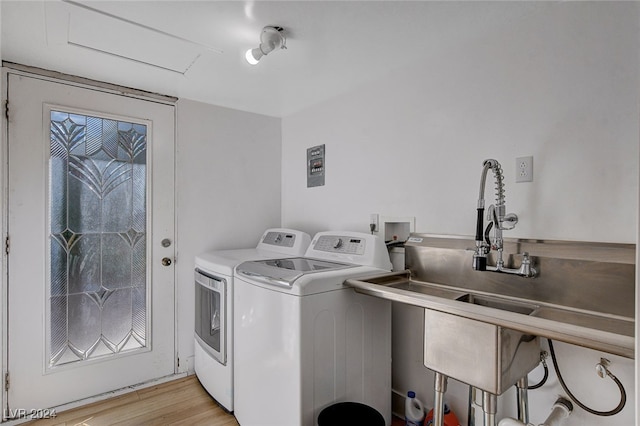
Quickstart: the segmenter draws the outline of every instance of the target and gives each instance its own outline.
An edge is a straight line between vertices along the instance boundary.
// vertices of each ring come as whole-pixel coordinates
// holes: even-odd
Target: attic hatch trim
[[[179,98],[172,96],[161,94],[123,86],[68,74],[27,65],[6,61],[2,61],[2,67],[18,72],[43,77],[49,79],[60,80],[76,86],[82,86],[114,94],[175,106]]]

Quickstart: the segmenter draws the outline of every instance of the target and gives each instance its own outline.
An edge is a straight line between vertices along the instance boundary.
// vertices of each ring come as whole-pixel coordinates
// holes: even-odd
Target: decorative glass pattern
[[[147,129],[145,125],[59,111],[50,111],[50,183],[49,187],[50,225],[50,270],[49,367],[145,348],[147,344],[146,237],[146,163]]]

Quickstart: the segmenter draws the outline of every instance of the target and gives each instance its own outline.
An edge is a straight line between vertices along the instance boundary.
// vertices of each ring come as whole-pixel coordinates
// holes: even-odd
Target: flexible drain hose
[[[612,416],[619,413],[624,407],[626,403],[626,393],[624,387],[617,377],[610,373],[608,369],[606,371],[608,376],[615,382],[619,389],[621,394],[621,398],[617,407],[609,411],[597,411],[588,407],[579,401],[570,391],[566,385],[561,375],[556,358],[555,353],[551,339],[547,339],[549,346],[551,356],[556,374],[563,389],[571,399],[575,403],[584,410],[592,414],[599,416]]]
[[[543,365],[544,371],[544,375],[543,377],[537,384],[528,386],[528,390],[534,390],[539,388],[543,386],[546,382],[548,378],[549,374],[549,370],[547,365],[543,357],[541,357],[541,361]]]

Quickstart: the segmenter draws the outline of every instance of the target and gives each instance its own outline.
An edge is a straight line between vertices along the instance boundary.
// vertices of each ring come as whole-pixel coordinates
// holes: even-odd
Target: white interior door
[[[174,106],[8,72],[8,214],[7,229],[10,240],[8,259],[8,368],[10,384],[7,394],[9,410],[48,408],[175,373],[174,329],[175,325],[174,298]]]

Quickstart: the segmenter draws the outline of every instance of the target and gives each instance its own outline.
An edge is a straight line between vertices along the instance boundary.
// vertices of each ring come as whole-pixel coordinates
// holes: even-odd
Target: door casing
[[[8,96],[8,79],[10,74],[15,74],[92,90],[113,94],[169,105],[174,107],[173,120],[174,124],[173,143],[173,182],[175,182],[175,149],[176,145],[175,110],[175,104],[177,98],[154,94],[104,83],[96,82],[80,77],[65,75],[44,70],[36,69],[16,64],[10,64],[10,66],[3,66],[0,85],[1,89],[2,114],[0,130],[0,193],[2,218],[0,223],[3,246],[1,250],[2,255],[0,279],[0,325],[2,344],[1,360],[2,364],[2,377],[1,406],[4,412],[8,406],[8,389],[5,382],[8,378],[8,314],[9,310],[8,301],[8,254],[3,245],[8,240],[8,150],[8,123],[10,106]],[[177,338],[177,317],[175,313],[177,309],[176,284],[176,267],[173,271],[174,326],[173,331],[174,365],[173,374],[177,373],[178,369]],[[176,215],[174,209],[173,223],[172,247],[176,248]],[[99,396],[90,396],[90,400],[98,400],[103,398]],[[173,205],[175,206],[176,198],[174,187],[173,196]],[[70,405],[78,405],[77,402]]]

